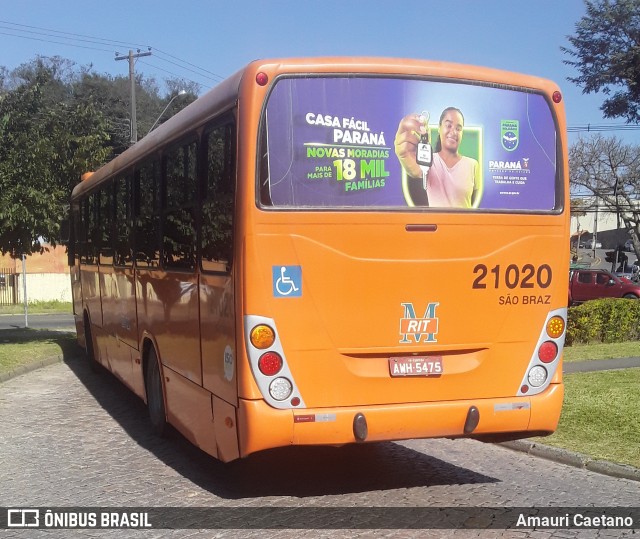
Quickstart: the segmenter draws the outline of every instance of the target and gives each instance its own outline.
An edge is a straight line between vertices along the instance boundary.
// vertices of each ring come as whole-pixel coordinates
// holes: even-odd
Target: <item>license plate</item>
[[[443,364],[441,356],[412,356],[408,357],[397,357],[389,358],[389,369],[391,377],[422,376],[439,376],[443,374]]]

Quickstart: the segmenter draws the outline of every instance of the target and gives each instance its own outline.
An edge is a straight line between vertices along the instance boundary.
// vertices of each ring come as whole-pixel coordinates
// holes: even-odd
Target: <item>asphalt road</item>
[[[75,331],[75,325],[73,315],[64,313],[53,313],[49,314],[27,314],[27,324],[29,328],[36,329],[45,329],[63,331]],[[0,330],[6,329],[25,328],[25,317],[23,313],[19,315],[0,315]]]

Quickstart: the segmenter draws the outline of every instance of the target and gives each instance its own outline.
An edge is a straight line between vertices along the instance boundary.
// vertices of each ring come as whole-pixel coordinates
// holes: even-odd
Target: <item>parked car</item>
[[[594,241],[593,239],[585,239],[578,242],[575,241],[571,243],[571,248],[577,248],[575,247],[581,248],[592,249],[596,248],[598,249],[602,248],[602,244],[598,241]]]
[[[569,305],[578,304],[588,300],[611,297],[615,298],[640,299],[640,286],[626,278],[621,278],[606,270],[600,269],[570,269],[569,296]]]

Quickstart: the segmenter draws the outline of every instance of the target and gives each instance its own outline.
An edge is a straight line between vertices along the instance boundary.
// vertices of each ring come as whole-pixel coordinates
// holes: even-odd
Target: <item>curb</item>
[[[0,373],[0,384],[16,377],[36,370],[40,368],[55,364],[63,361],[62,355],[58,355],[47,358],[24,365],[19,366],[9,372]]]
[[[504,442],[496,444],[509,449],[525,453],[536,457],[545,459],[609,476],[622,478],[636,481],[640,481],[640,469],[627,465],[614,463],[609,461],[597,460],[583,454],[530,441],[516,440],[518,441]]]

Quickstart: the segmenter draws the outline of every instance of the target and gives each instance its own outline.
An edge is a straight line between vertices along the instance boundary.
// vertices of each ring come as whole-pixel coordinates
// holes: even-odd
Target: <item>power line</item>
[[[67,32],[46,28],[0,20],[0,31],[0,35],[4,35],[24,39],[98,51],[111,53],[115,51],[91,46],[85,44],[92,44],[117,48],[124,47],[132,49],[152,49],[149,45],[143,45],[82,34]],[[220,75],[163,51],[154,49],[157,53],[156,57],[160,60],[176,66],[181,69],[216,82],[225,79]],[[184,78],[198,84],[197,82],[167,71],[169,73],[177,77]],[[157,69],[163,69],[155,66],[148,64]]]
[[[84,40],[95,43],[106,45],[123,46],[136,48],[137,47],[142,48],[147,46],[133,43],[103,38],[97,38],[93,36],[60,31],[58,30],[27,25],[0,20],[0,24],[6,24],[23,28],[29,28],[35,31],[23,30],[10,28],[10,30],[47,35],[64,39],[73,39],[82,41]]]
[[[39,38],[32,37],[28,36],[22,36],[8,33],[4,32],[0,32],[1,35],[5,35],[13,37],[16,37],[24,39],[28,39],[33,41],[37,41],[57,44],[92,50],[96,50],[104,52],[113,52],[105,49],[100,49],[96,47],[77,45],[56,41]]]
[[[199,87],[206,86],[204,87],[212,88],[208,84],[204,84],[184,76],[168,70],[147,61],[139,60],[139,62],[152,68],[156,70],[161,71],[173,77],[191,82],[195,84]]]
[[[567,127],[567,132],[591,132],[614,131],[631,131],[640,130],[640,125],[620,124],[588,124],[584,125],[572,126]]]
[[[224,77],[218,74],[199,67],[191,63],[176,57],[159,49],[155,49],[156,52],[174,59],[179,61],[204,72],[209,74],[221,81],[224,80]]]

